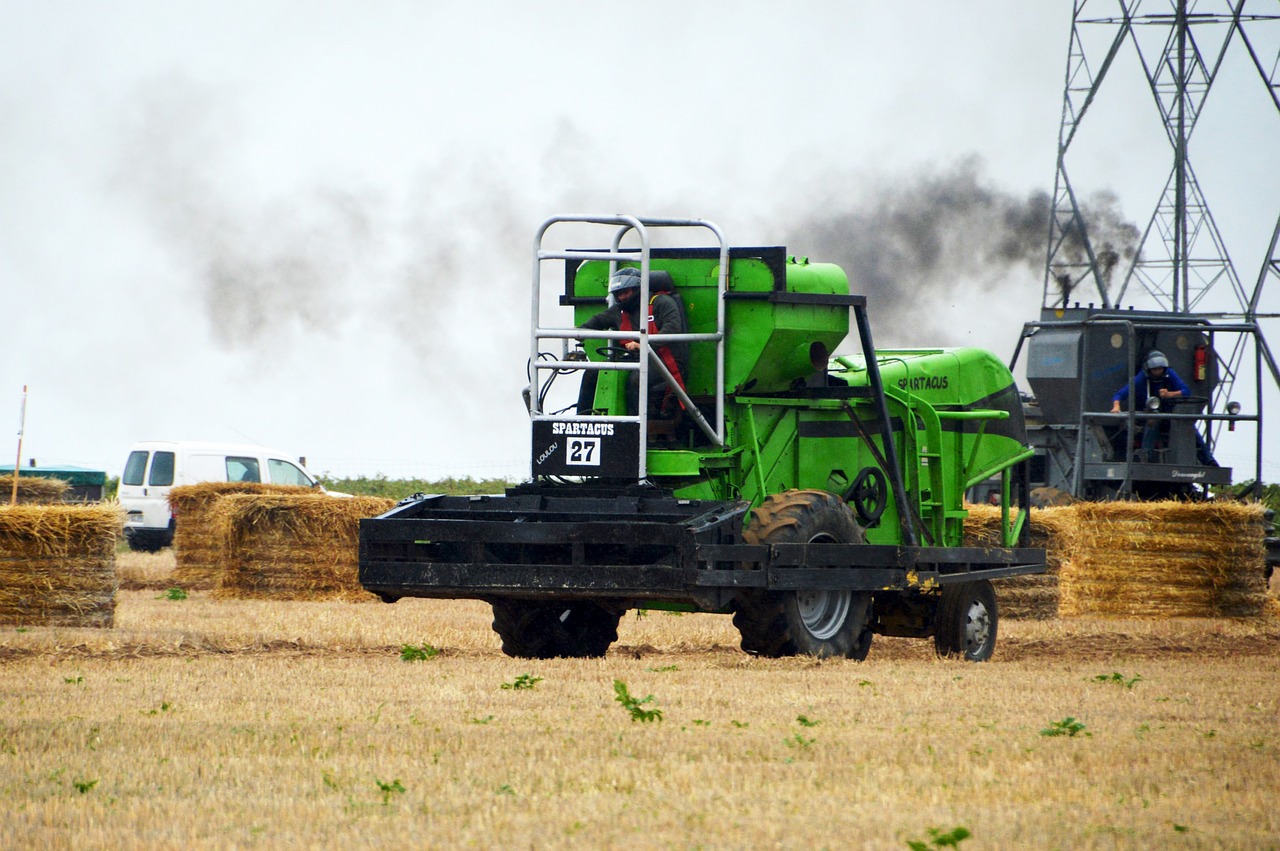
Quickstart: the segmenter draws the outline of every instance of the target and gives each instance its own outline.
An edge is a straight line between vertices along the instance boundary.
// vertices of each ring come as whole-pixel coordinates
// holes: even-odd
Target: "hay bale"
[[[1059,600],[1059,574],[1074,524],[1069,506],[1033,510],[1029,516],[1030,546],[1045,548],[1048,568],[1044,574],[1013,577],[999,580],[996,585],[1000,614],[1002,618],[1034,620],[1052,619],[1058,616]],[[987,505],[965,505],[969,513],[965,521],[965,546],[1000,546],[1000,507]],[[1011,515],[1016,518],[1016,508]]]
[[[358,583],[358,537],[360,520],[383,513],[395,505],[395,500],[364,496],[345,499],[310,493],[306,494],[238,495],[221,497],[216,508],[217,520],[223,537],[225,560],[214,594],[221,597],[303,600],[357,600],[373,598]]]
[[[0,624],[11,626],[58,626],[110,628],[113,624],[117,583],[114,563],[116,542],[123,528],[123,516],[117,505],[96,504],[92,505],[38,505],[0,506]]]
[[[1132,618],[1211,617],[1255,617],[1267,612],[1264,560],[1263,508],[1259,505],[1230,502],[1193,503],[1169,501],[1142,503],[1082,503],[1071,507],[1076,519],[1074,547],[1060,575],[1060,613],[1064,616],[1085,615]]]
[[[222,567],[222,543],[221,532],[216,526],[214,509],[218,500],[226,496],[240,494],[315,494],[312,489],[304,487],[254,483],[226,482],[208,482],[174,487],[168,497],[170,509],[175,517],[174,549],[175,557],[174,579],[177,584],[190,588],[213,588]]]
[[[17,504],[60,504],[69,486],[68,482],[61,479],[30,475],[18,475]],[[14,475],[10,474],[0,475],[0,504],[9,504],[13,493]]]

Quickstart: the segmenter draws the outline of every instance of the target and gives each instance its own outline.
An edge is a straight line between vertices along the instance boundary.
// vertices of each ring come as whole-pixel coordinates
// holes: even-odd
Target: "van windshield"
[[[272,483],[276,484],[309,487],[314,484],[300,468],[289,462],[282,459],[268,458],[268,466]]]
[[[121,479],[122,484],[132,486],[139,486],[143,484],[146,465],[149,452],[138,450],[131,452],[127,460]]]

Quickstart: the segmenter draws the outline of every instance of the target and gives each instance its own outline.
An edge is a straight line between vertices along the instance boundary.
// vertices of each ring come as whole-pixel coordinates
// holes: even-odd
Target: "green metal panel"
[[[770,494],[793,488],[815,488],[843,494],[863,469],[880,466],[875,456],[883,451],[874,404],[868,399],[779,398],[771,395],[797,387],[844,340],[849,330],[848,306],[788,300],[790,294],[848,296],[846,274],[837,266],[792,259],[772,266],[759,256],[732,258],[726,300],[726,445],[721,451],[708,447],[650,448],[648,472],[684,498],[745,499],[757,505]],[[1021,461],[1028,455],[1020,400],[1008,369],[992,353],[976,348],[881,350],[877,352],[909,510],[920,517],[929,544],[961,544],[964,518],[963,494],[968,487]],[[653,258],[652,268],[668,271],[685,304],[691,333],[715,332],[718,259],[703,257]],[[714,394],[715,343],[692,343],[686,383],[694,399]],[[577,270],[574,295],[603,297],[607,288],[607,263],[588,260]],[[827,366],[832,380],[856,387],[869,386],[865,361],[857,356],[838,358]],[[867,532],[872,543],[900,543],[901,536],[896,504],[890,499],[882,516]],[[597,406],[621,413],[623,372],[602,374]],[[601,308],[597,305],[576,305],[575,321],[581,323]],[[869,444],[854,423],[856,417],[870,436]],[[587,342],[589,357],[597,358],[595,342]],[[786,280],[774,280],[779,267]]]
[[[848,307],[775,303],[768,294],[849,295],[848,280],[840,266],[788,259],[783,268],[785,280],[779,283],[769,265],[758,257],[739,257],[731,260],[726,305],[726,325],[729,329],[725,355],[725,385],[727,392],[771,392],[781,390],[814,371],[813,354],[818,353],[821,364],[849,333]],[[706,258],[655,258],[651,262],[652,269],[668,271],[685,306],[690,333],[714,333],[717,329],[717,303],[718,260]],[[686,385],[692,396],[705,396],[715,393],[715,344],[711,342],[692,343]],[[603,299],[607,292],[607,262],[587,261],[576,270],[574,295]],[[575,324],[580,324],[603,308],[604,302],[575,305]],[[595,360],[602,341],[587,342],[588,357]]]

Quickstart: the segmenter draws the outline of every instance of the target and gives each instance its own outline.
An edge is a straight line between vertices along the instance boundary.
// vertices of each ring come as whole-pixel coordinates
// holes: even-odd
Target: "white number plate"
[[[566,464],[581,466],[600,466],[600,439],[596,437],[568,437]]]

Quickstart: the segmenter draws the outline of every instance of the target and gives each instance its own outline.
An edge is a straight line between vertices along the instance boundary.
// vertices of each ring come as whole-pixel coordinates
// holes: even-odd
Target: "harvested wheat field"
[[[121,554],[122,583],[114,630],[32,628],[0,630],[0,793],[5,803],[0,846],[60,848],[317,847],[664,847],[903,848],[963,828],[973,835],[961,848],[1280,848],[1280,622],[1272,618],[1135,620],[1082,618],[1006,622],[994,660],[978,665],[935,659],[929,642],[877,637],[867,662],[753,659],[737,650],[737,636],[727,616],[629,613],[617,644],[603,660],[522,661],[501,656],[487,606],[476,602],[405,600],[396,604],[219,599],[209,592],[166,590],[162,562]]]

